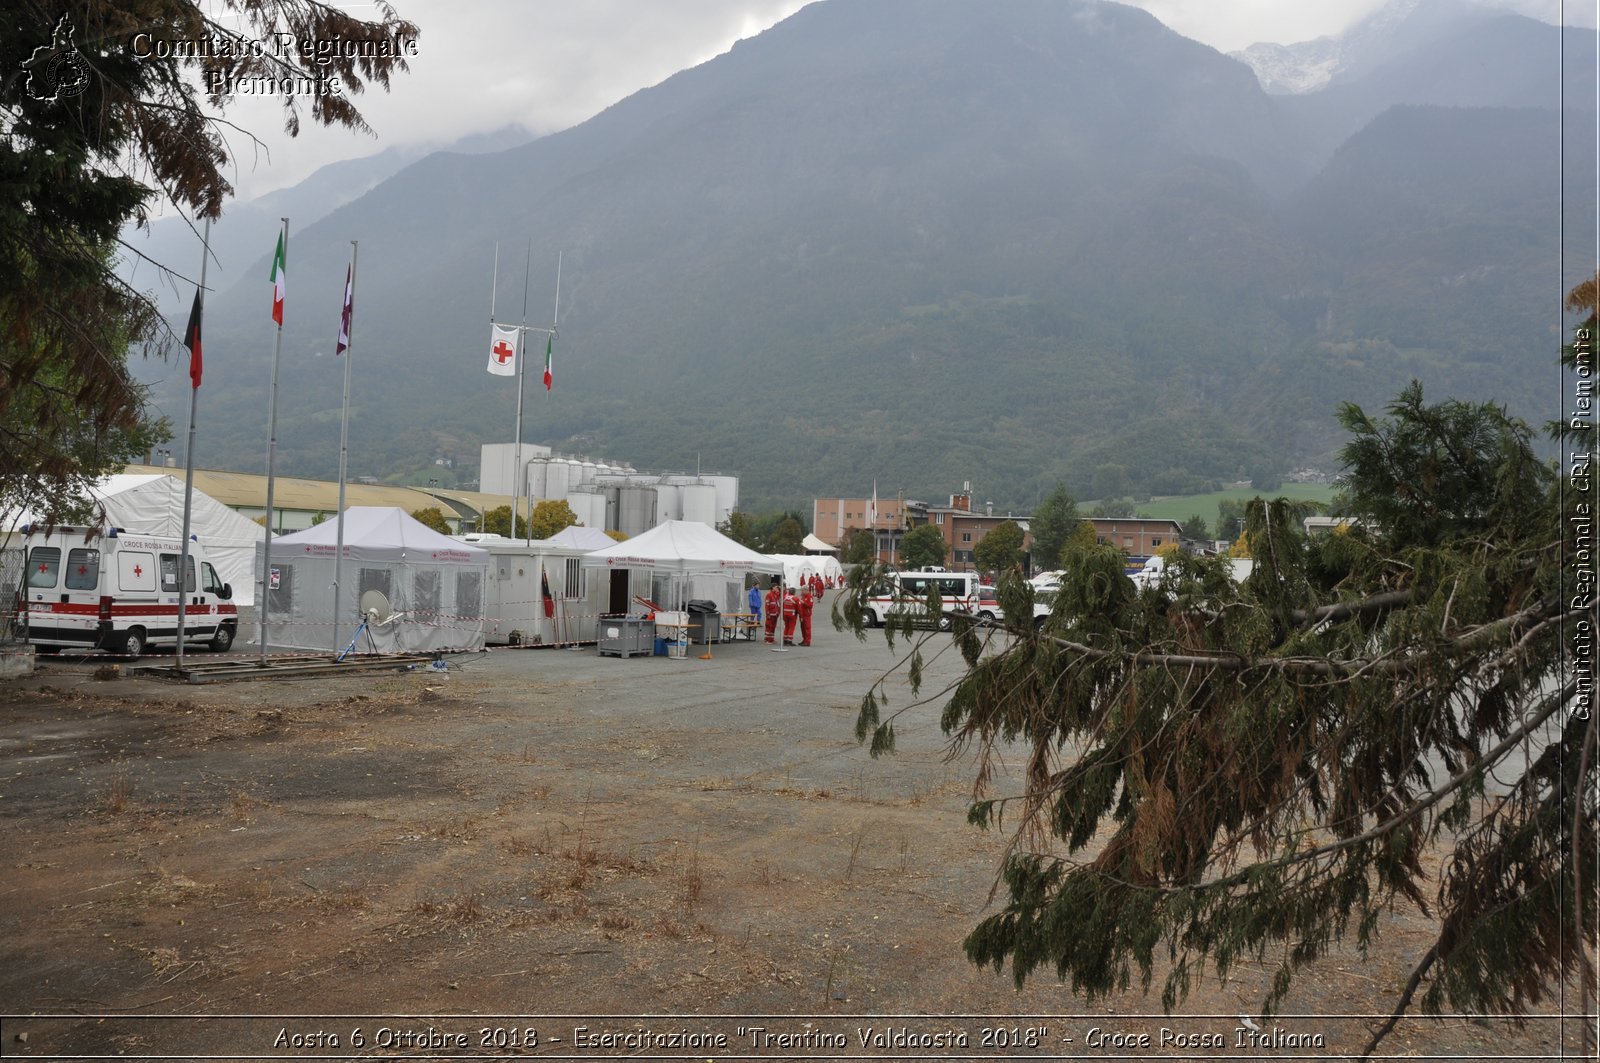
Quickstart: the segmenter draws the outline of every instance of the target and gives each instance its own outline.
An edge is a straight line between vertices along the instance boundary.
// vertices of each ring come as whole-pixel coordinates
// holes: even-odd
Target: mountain
[[[331,351],[349,239],[359,239],[351,475],[432,476],[435,456],[473,465],[479,443],[511,438],[517,388],[486,373],[491,267],[499,244],[498,318],[530,321],[543,326],[553,311],[556,253],[563,255],[554,393],[528,395],[524,438],[664,471],[699,468],[742,474],[745,503],[764,507],[891,483],[910,497],[937,498],[965,479],[1001,506],[1025,508],[1061,479],[1082,494],[1100,465],[1122,464],[1139,489],[1165,493],[1329,457],[1336,402],[1383,403],[1397,377],[1415,370],[1434,394],[1458,393],[1454,370],[1471,360],[1464,397],[1493,397],[1554,368],[1550,326],[1521,312],[1474,338],[1459,301],[1437,297],[1442,280],[1485,267],[1510,309],[1550,281],[1535,266],[1556,260],[1557,234],[1541,224],[1550,167],[1500,146],[1543,152],[1549,143],[1516,139],[1516,112],[1480,106],[1465,123],[1441,106],[1410,109],[1341,152],[1291,99],[1266,94],[1249,67],[1172,32],[1141,10],[1095,0],[823,0],[726,54],[630,97],[578,126],[498,154],[431,154],[291,236],[290,308],[284,329],[277,468],[324,476],[336,469],[341,377]],[[273,337],[267,315],[267,231],[245,281],[208,302],[206,384],[199,407],[203,464],[260,467]],[[1429,146],[1443,137],[1449,161],[1493,154],[1496,182],[1434,160]],[[1409,317],[1367,301],[1373,286],[1390,282]],[[1397,86],[1401,73],[1378,63],[1360,84]],[[178,409],[181,367],[159,392]],[[1466,217],[1416,210],[1430,196]]]
[[[270,192],[252,200],[230,203],[211,231],[207,287],[215,290],[234,284],[259,256],[263,234],[274,234],[280,218],[289,217],[296,226],[310,225],[346,203],[355,200],[438,147],[425,145],[409,145],[323,166],[294,186]],[[186,276],[197,279],[201,242],[199,229],[183,216],[167,215],[153,219],[145,231],[132,226],[122,235],[129,252],[124,255],[118,275],[139,289],[149,291],[167,315],[186,313],[194,292],[187,284],[176,290],[155,263],[181,270]],[[500,152],[532,140],[535,135],[517,124],[464,138],[442,149],[458,153]]]

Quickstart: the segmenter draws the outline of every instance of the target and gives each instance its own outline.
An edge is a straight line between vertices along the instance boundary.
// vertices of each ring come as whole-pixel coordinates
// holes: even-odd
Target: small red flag
[[[548,580],[547,572],[541,566],[541,585],[544,613],[547,618],[553,618],[555,614],[555,603]]]
[[[201,386],[203,368],[201,327],[203,302],[200,290],[197,287],[183,342],[191,354],[190,368],[189,372],[194,390]]]

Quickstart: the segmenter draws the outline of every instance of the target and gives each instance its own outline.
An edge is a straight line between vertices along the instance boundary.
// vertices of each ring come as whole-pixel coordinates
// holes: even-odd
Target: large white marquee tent
[[[180,537],[183,525],[184,480],[168,474],[119,474],[106,477],[90,487],[90,493],[105,525],[147,534]],[[253,572],[256,545],[264,539],[266,529],[197,489],[192,496],[190,527],[221,579],[232,585],[234,604],[251,605],[255,601]],[[23,512],[9,522],[8,532],[39,522],[39,515]]]
[[[435,532],[395,507],[351,507],[345,510],[342,583],[337,603],[333,586],[338,532],[337,518],[272,541],[271,573],[266,573],[268,614],[267,641],[273,646],[327,650],[341,649],[355,635],[363,616],[362,601],[380,603],[377,613],[355,647],[357,652],[427,652],[484,648],[484,587],[489,561],[488,551]],[[264,569],[264,548],[257,547],[257,569]]]

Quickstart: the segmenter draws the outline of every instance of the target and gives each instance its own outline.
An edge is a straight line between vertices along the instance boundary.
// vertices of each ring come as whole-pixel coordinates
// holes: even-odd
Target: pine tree
[[[969,959],[1010,972],[1019,985],[1042,968],[1091,1001],[1163,974],[1161,1002],[1170,1011],[1206,971],[1221,979],[1244,960],[1276,967],[1262,1010],[1272,1013],[1300,971],[1343,941],[1367,948],[1391,905],[1408,902],[1436,919],[1434,938],[1366,1049],[1369,1054],[1408,1008],[1522,1015],[1579,975],[1592,1015],[1597,889],[1582,873],[1596,865],[1596,787],[1592,633],[1600,623],[1593,593],[1573,593],[1568,565],[1578,534],[1555,471],[1535,457],[1528,428],[1492,404],[1428,403],[1413,384],[1378,417],[1347,404],[1343,507],[1360,521],[1348,534],[1307,539],[1295,504],[1255,500],[1244,513],[1254,570],[1236,585],[1224,559],[1177,557],[1161,586],[1140,589],[1123,575],[1121,554],[1107,546],[1070,545],[1052,611],[1038,634],[958,622],[954,636],[968,666],[941,717],[956,746],[977,751],[979,787],[1004,760],[1027,765],[1020,797],[981,796],[969,809],[972,823],[1016,832],[1001,873],[1001,911],[980,921],[964,942]],[[864,696],[856,732],[878,756],[894,746],[881,683]],[[1019,581],[1000,587],[1006,616],[1025,615],[1031,592]],[[908,656],[913,684],[920,679],[921,649]],[[1425,870],[1430,855],[1443,857],[1436,882]]]

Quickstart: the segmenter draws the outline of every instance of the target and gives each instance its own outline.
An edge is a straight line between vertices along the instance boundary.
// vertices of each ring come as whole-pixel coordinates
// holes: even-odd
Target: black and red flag
[[[203,303],[201,291],[197,288],[183,342],[191,354],[189,374],[192,382],[192,389],[198,389],[201,385],[203,368],[202,347],[202,313]]]

